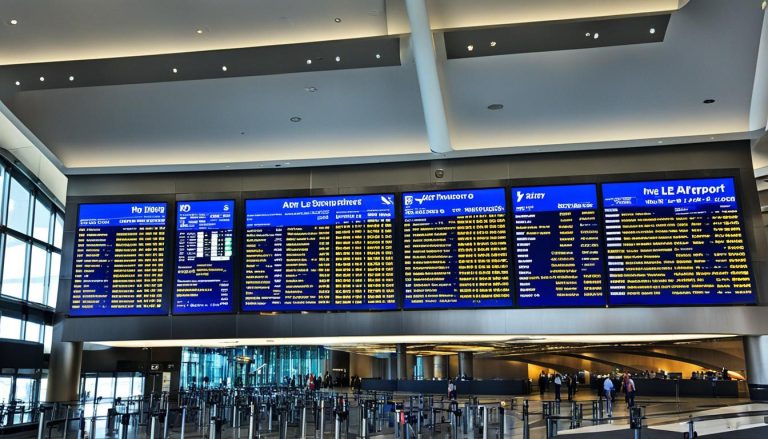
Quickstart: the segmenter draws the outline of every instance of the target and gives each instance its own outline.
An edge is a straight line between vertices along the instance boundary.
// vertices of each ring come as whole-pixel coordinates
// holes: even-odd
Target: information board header
[[[677,207],[690,207],[703,204],[718,204],[736,208],[735,187],[733,178],[719,178],[713,179],[678,180],[619,183],[605,183],[602,187],[605,208],[620,207],[650,207],[654,206]]]
[[[589,184],[587,185],[553,186],[523,187],[512,188],[512,201],[514,213],[557,211],[572,210],[597,209],[597,194],[596,185]]]
[[[403,215],[405,219],[465,215],[506,213],[505,189],[501,188],[462,190],[434,192],[409,192],[403,194]]]
[[[179,202],[177,206],[177,227],[179,231],[201,231],[233,228],[235,204],[234,200],[227,200],[223,201],[189,201]]]
[[[330,225],[373,220],[393,220],[395,215],[394,194],[378,194],[374,195],[365,195],[326,197],[291,198],[246,200],[246,228],[265,227]]]
[[[155,225],[160,226],[165,225],[167,205],[166,203],[121,203],[119,204],[81,204],[79,210],[78,227],[101,226],[101,227],[118,226],[151,226]]]

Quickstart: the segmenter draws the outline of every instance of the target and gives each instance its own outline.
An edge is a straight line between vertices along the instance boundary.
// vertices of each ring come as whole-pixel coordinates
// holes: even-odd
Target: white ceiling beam
[[[417,74],[429,146],[433,153],[444,154],[452,151],[450,135],[443,93],[438,70],[435,47],[425,0],[406,0],[406,6],[411,32],[412,48]]]

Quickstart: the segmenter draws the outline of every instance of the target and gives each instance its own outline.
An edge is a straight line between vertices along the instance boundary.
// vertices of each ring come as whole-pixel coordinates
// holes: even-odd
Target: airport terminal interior
[[[481,438],[485,439],[768,438],[768,1],[753,0],[0,0],[0,437],[27,439]]]

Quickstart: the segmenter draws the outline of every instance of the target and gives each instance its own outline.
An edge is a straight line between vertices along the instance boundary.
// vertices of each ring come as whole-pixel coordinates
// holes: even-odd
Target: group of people
[[[616,387],[614,383],[611,375],[608,375],[603,382],[601,397],[605,397],[607,414],[609,417],[612,416],[613,404],[615,400]],[[636,390],[635,382],[629,374],[625,372],[621,379],[621,390],[625,396],[625,402],[628,408],[634,407]]]
[[[576,374],[563,374],[557,373],[550,377],[543,370],[539,377],[538,382],[540,393],[542,397],[549,387],[550,381],[554,385],[555,397],[555,401],[561,401],[561,389],[564,384],[567,389],[568,401],[572,401],[578,389],[579,379]]]
[[[345,385],[346,376],[343,375],[335,380],[327,370],[324,375],[318,374],[316,377],[313,372],[305,375],[298,375],[298,383],[296,375],[292,377],[285,376],[283,381],[285,385],[291,388],[304,388],[313,391],[323,389],[333,389],[335,385]]]

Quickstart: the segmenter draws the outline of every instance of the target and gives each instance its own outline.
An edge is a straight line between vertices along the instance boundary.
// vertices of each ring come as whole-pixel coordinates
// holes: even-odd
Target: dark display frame
[[[499,179],[476,181],[334,188],[297,189],[164,195],[110,196],[71,197],[70,201],[77,205],[77,213],[71,221],[77,223],[80,204],[98,204],[164,202],[169,206],[166,215],[166,242],[164,279],[169,279],[163,286],[163,314],[152,315],[207,316],[213,315],[264,314],[273,314],[277,312],[243,311],[243,257],[245,226],[245,200],[264,199],[391,194],[395,195],[394,244],[395,295],[397,307],[391,310],[279,311],[283,314],[338,312],[342,313],[449,310],[460,309],[551,309],[563,307],[535,306],[520,306],[516,289],[516,277],[517,257],[513,247],[513,208],[510,189],[543,186],[564,186],[586,184],[596,184],[598,201],[599,242],[603,258],[603,271],[602,286],[605,306],[570,306],[566,309],[611,308],[650,308],[755,306],[760,304],[751,252],[751,243],[756,237],[750,229],[751,223],[746,221],[742,179],[738,168],[727,169],[641,172],[640,173],[598,174]],[[607,261],[605,250],[605,229],[602,184],[674,180],[694,180],[709,178],[733,178],[740,225],[746,251],[749,276],[752,283],[752,303],[705,305],[699,304],[611,305],[608,288]],[[513,303],[512,307],[432,308],[404,308],[403,222],[402,199],[405,192],[433,192],[457,190],[500,188],[504,189],[507,206],[507,250],[510,258],[509,267]],[[235,200],[234,239],[242,244],[233,246],[234,278],[232,295],[233,311],[217,313],[190,313],[172,314],[172,308],[175,292],[176,207],[180,201]],[[104,317],[128,317],[136,314],[71,316],[75,318]],[[72,289],[70,285],[66,311],[70,310]],[[174,219],[173,227],[168,226],[169,216]],[[75,262],[73,257],[72,270]]]

